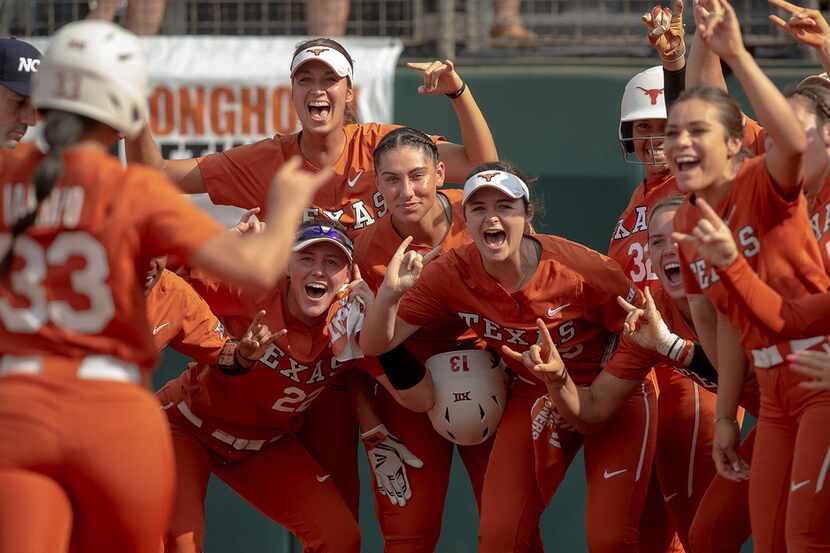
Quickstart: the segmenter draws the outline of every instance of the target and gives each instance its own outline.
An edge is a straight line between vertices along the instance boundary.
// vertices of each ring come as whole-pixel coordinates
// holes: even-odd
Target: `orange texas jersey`
[[[812,228],[819,246],[820,251],[824,265],[826,271],[830,273],[830,178],[828,178],[816,196],[808,201],[808,211]]]
[[[650,211],[657,202],[670,195],[680,194],[673,176],[669,175],[652,181],[643,181],[634,191],[628,205],[619,218],[608,249],[608,255],[622,266],[627,277],[642,290],[647,284],[653,289],[661,284],[652,269],[647,247],[648,241],[648,222]]]
[[[210,421],[225,430],[246,438],[257,439],[273,436],[276,431],[295,431],[301,422],[299,416],[325,388],[334,376],[358,367],[375,376],[383,372],[374,357],[340,364],[334,358],[324,320],[311,327],[292,316],[287,309],[286,296],[288,289],[288,278],[283,278],[275,289],[265,298],[252,301],[228,286],[223,302],[211,306],[216,314],[238,316],[247,312],[251,319],[258,309],[266,309],[266,315],[263,321],[273,332],[285,328],[288,332],[268,348],[250,371],[242,375],[228,376],[213,367],[195,367],[183,376],[185,398],[191,411],[204,420]]]
[[[398,126],[369,123],[346,125],[343,130],[347,140],[343,151],[334,165],[335,173],[330,182],[319,190],[306,214],[309,218],[323,214],[344,224],[351,234],[373,224],[388,213],[382,194],[377,190],[374,176],[373,151],[382,138]],[[302,155],[299,146],[299,133],[287,135],[276,135],[272,138],[199,158],[199,166],[206,189],[214,203],[250,209],[258,206],[266,210],[268,189],[275,172],[286,160],[295,155]],[[303,167],[312,172],[320,169],[306,160]],[[434,141],[445,140],[436,135]]]
[[[461,246],[444,254],[425,267],[416,285],[405,294],[400,304],[398,317],[410,324],[421,326],[440,326],[460,318],[494,349],[501,352],[501,346],[506,345],[519,352],[525,351],[538,340],[537,317],[545,322],[569,370],[578,384],[590,384],[614,348],[625,318],[625,312],[617,303],[617,295],[641,304],[642,296],[626,277],[616,262],[586,247],[560,237],[545,235],[531,235],[531,239],[537,241],[541,250],[540,261],[532,277],[519,291],[510,294],[485,271],[475,244]],[[506,360],[515,372],[531,384],[539,381],[521,363]]]
[[[751,155],[756,156],[764,154],[766,150],[764,142],[766,138],[766,131],[761,127],[757,121],[744,114],[744,130],[743,143],[745,148],[749,151]]]
[[[807,215],[805,198],[801,192],[789,199],[780,195],[765,165],[765,155],[743,161],[727,195],[715,209],[730,228],[742,254],[760,277],[774,289],[790,299],[825,291],[830,287],[830,278],[825,274],[820,255]],[[717,309],[725,314],[733,326],[740,331],[744,348],[748,350],[773,345],[782,341],[780,335],[757,323],[752,313],[740,308],[737,302],[730,300],[728,293],[720,283],[718,275],[697,252],[693,245],[680,242],[679,249],[681,269],[687,294],[705,294]],[[699,210],[689,203],[681,206],[674,219],[674,229],[690,234],[700,217]]]
[[[0,285],[0,341],[6,354],[78,359],[90,355],[111,355],[149,370],[155,365],[158,355],[147,320],[144,280],[151,258],[168,254],[183,262],[208,239],[224,231],[221,226],[183,197],[167,178],[156,171],[138,165],[122,166],[118,159],[92,148],[72,148],[63,155],[64,173],[49,198],[43,202],[36,225],[15,241],[15,258],[10,285]],[[43,155],[32,145],[22,144],[14,149],[0,151],[0,213],[0,251],[7,250],[11,225],[35,204],[31,177]]]
[[[386,217],[356,237],[354,252],[355,260],[360,268],[362,277],[375,293],[384,280],[387,264],[394,254],[403,239],[394,228],[391,217]],[[422,362],[433,355],[456,349],[480,349],[481,344],[477,346],[469,343],[476,340],[475,334],[460,319],[450,324],[439,327],[428,326],[420,330],[405,343],[407,349]],[[463,191],[458,189],[445,189],[437,193],[446,197],[450,204],[451,227],[440,245],[441,251],[445,252],[462,245],[472,243],[465,224],[462,205]],[[411,244],[409,249],[425,254],[433,249],[432,245]]]
[[[739,256],[736,261],[724,269],[718,269],[719,280],[728,292],[730,300],[739,304],[742,309],[756,317],[760,324],[767,325],[771,332],[779,334],[788,339],[803,339],[821,335],[830,335],[830,319],[827,315],[830,311],[830,293],[811,294],[792,299],[783,296],[768,286],[752,269],[743,257]]]
[[[169,270],[163,270],[158,280],[147,296],[147,314],[156,347],[160,350],[168,346],[200,363],[209,364],[215,363],[226,340],[223,326],[213,314],[207,304],[185,280]]]

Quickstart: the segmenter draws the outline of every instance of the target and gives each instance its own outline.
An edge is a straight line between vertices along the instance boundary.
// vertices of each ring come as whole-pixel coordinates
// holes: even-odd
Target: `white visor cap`
[[[340,52],[333,48],[325,46],[312,46],[301,51],[293,58],[290,71],[292,79],[298,69],[307,62],[315,60],[323,62],[327,65],[340,77],[348,77],[351,83],[353,80],[353,74],[352,67],[348,59]]]
[[[498,170],[485,170],[472,175],[465,183],[462,205],[466,203],[470,196],[478,190],[485,187],[490,187],[499,190],[510,197],[516,199],[523,198],[530,203],[530,196],[528,187],[524,181],[517,176],[507,172]]]

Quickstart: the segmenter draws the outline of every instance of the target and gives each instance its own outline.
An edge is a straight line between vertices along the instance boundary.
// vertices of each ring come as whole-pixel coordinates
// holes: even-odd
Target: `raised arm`
[[[304,210],[310,203],[317,189],[332,177],[333,170],[329,168],[314,174],[301,170],[301,158],[294,157],[281,167],[274,177],[269,194],[269,207],[265,227],[262,232],[243,235],[237,232],[226,232],[209,240],[191,256],[190,263],[218,278],[230,281],[239,285],[260,289],[270,289],[287,266],[295,238],[296,229]]]
[[[164,173],[185,193],[189,194],[204,193],[205,189],[197,159],[167,160],[163,158],[151,132],[148,124],[134,140],[126,140],[126,152],[128,163],[141,163],[152,167]]]
[[[660,57],[664,76],[664,96],[667,110],[668,110],[685,88],[686,47],[685,30],[683,22],[684,4],[683,0],[676,0],[673,11],[656,5],[651,11],[644,14],[641,18],[646,29],[648,39]]]
[[[736,13],[728,0],[711,0],[712,10],[707,16],[699,33],[709,48],[721,57],[733,70],[749,100],[759,121],[775,144],[766,157],[767,168],[782,195],[789,197],[797,193],[800,187],[801,160],[807,144],[806,134],[783,95],[764,73],[744,46]]]
[[[804,8],[783,0],[769,0],[769,4],[787,12],[789,18],[785,20],[774,14],[769,15],[769,20],[781,29],[787,32],[798,42],[814,49],[819,57],[825,72],[830,72],[830,27],[819,10]]]
[[[453,62],[448,59],[444,62],[436,61],[429,63],[409,63],[407,66],[423,73],[424,83],[417,89],[420,95],[447,95],[457,116],[463,144],[438,143],[439,156],[446,166],[446,179],[450,182],[463,183],[473,168],[484,163],[498,160],[498,152],[490,129],[470,89],[455,70]]]
[[[686,72],[686,87],[691,88],[697,86],[713,86],[728,92],[721,66],[720,58],[710,49],[702,38],[701,31],[708,16],[711,2],[707,0],[695,0],[694,17],[696,28],[691,50],[687,61]]]
[[[387,352],[400,345],[420,328],[404,321],[397,317],[400,301],[406,291],[412,288],[420,275],[423,265],[423,257],[416,251],[405,252],[412,239],[410,235],[402,241],[387,266],[386,274],[374,301],[367,311],[359,341],[360,347],[365,355],[377,356]]]

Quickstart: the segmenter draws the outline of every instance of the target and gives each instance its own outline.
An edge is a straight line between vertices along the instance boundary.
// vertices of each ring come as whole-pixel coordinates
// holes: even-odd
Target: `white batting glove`
[[[395,436],[389,432],[385,425],[381,424],[361,434],[361,438],[364,442],[379,492],[387,497],[393,505],[404,507],[412,496],[412,492],[407,475],[406,466],[417,468],[423,467],[423,462],[418,458]]]

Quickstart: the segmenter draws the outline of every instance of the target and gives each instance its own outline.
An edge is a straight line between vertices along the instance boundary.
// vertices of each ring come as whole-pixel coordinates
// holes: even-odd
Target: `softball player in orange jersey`
[[[147,74],[137,38],[114,25],[97,21],[69,24],[54,36],[38,71],[33,96],[34,105],[45,113],[46,154],[27,144],[0,154],[2,285],[0,289],[0,343],[4,343],[0,372],[0,550],[21,552],[92,551],[157,552],[172,502],[173,461],[167,426],[153,396],[139,386],[158,358],[147,321],[142,281],[152,257],[168,254],[247,287],[269,287],[287,265],[294,223],[319,184],[329,176],[300,174],[297,161],[283,168],[270,199],[272,227],[259,236],[243,237],[222,232],[222,228],[184,199],[163,175],[144,167],[125,168],[106,151],[123,134],[134,137],[144,125],[148,87]]]
[[[300,427],[302,413],[319,397],[333,377],[358,366],[387,383],[374,358],[340,363],[335,357],[325,315],[352,274],[352,245],[344,230],[312,221],[301,225],[287,275],[267,296],[251,296],[220,284],[212,284],[217,302],[210,307],[220,316],[239,317],[256,312],[247,334],[234,353],[233,366],[194,366],[164,387],[158,395],[172,426],[177,469],[176,504],[166,542],[166,552],[201,552],[204,535],[204,503],[209,475],[215,474],[266,515],[297,535],[308,551],[359,551],[359,526],[327,471],[317,463],[292,433]],[[379,476],[395,475],[397,484],[407,485],[403,461],[413,465],[411,452],[388,433],[367,444],[370,455],[378,447],[388,456]],[[376,429],[381,423],[377,419],[360,421],[362,430]],[[364,296],[369,302],[372,296],[363,283]],[[358,293],[360,284],[355,282],[351,293]],[[404,487],[401,499],[406,500]]]
[[[666,151],[679,187],[710,204],[729,225],[748,260],[775,289],[794,298],[830,288],[809,223],[800,182],[803,156],[807,146],[806,135],[787,102],[744,49],[734,9],[725,0],[714,0],[702,19],[699,32],[709,47],[734,69],[773,145],[765,156],[743,160],[741,154],[738,107],[718,89],[690,89],[673,107],[667,127]],[[724,477],[743,478],[749,472],[735,451],[738,432],[734,417],[744,373],[745,355],[750,357],[761,389],[761,407],[752,461],[750,485],[750,514],[756,551],[814,551],[829,547],[830,537],[826,521],[830,515],[830,493],[824,488],[824,468],[830,461],[830,434],[825,423],[830,413],[829,392],[806,391],[797,384],[804,379],[790,372],[782,362],[788,348],[803,349],[824,342],[824,337],[791,344],[775,333],[770,333],[722,302],[728,293],[711,267],[687,240],[680,245],[681,268],[699,336],[707,352],[716,353],[720,379],[714,455],[718,470]],[[676,214],[675,229],[688,235],[701,218],[698,208],[688,203]]]
[[[643,551],[666,551],[670,536],[662,527],[677,533],[680,543],[688,546],[688,533],[697,505],[714,471],[710,455],[715,403],[715,395],[667,365],[655,371],[658,385],[658,445],[655,458],[656,479],[652,486],[642,518]],[[632,153],[635,162],[643,164],[645,177],[632,194],[629,204],[619,217],[608,251],[610,257],[619,262],[631,280],[642,290],[648,284],[656,291],[660,283],[648,252],[648,223],[652,207],[662,199],[678,192],[676,183],[667,165],[662,146],[666,117],[666,106],[663,67],[657,66],[635,75],[625,87],[621,106],[620,140],[627,161]],[[663,520],[660,516],[668,508],[669,521]],[[697,493],[688,483],[698,481]],[[678,543],[670,550],[683,550]]]
[[[377,291],[383,281],[387,265],[406,236],[413,236],[409,249],[426,255],[430,252],[446,252],[457,246],[472,243],[464,222],[461,190],[443,188],[445,166],[439,159],[437,148],[429,136],[412,128],[401,127],[386,135],[375,150],[374,159],[378,187],[391,213],[358,235],[355,242],[355,257],[365,280],[373,291]],[[385,499],[376,495],[378,516],[387,552],[432,553],[438,544],[453,454],[453,444],[435,431],[426,413],[418,414],[401,405],[387,392],[378,390],[378,407],[385,424],[425,461],[423,469],[409,473],[414,495],[402,510]],[[390,359],[381,357],[381,363],[393,370],[416,372],[427,377],[399,392],[409,407],[418,411],[428,411],[435,401],[430,374],[421,366],[433,355],[450,351],[480,349],[484,346],[459,318],[456,325],[423,330],[403,344],[413,357],[409,363],[419,366],[401,366],[400,355]],[[489,439],[480,444],[459,446],[458,451],[468,473],[476,501],[480,504],[482,484],[493,441]],[[541,541],[537,534],[536,540],[541,551]]]
[[[359,343],[367,354],[382,352],[402,343],[423,326],[451,324],[460,318],[494,349],[505,345],[525,351],[537,340],[537,318],[545,319],[580,383],[589,384],[616,343],[625,313],[615,302],[618,294],[634,300],[638,293],[615,262],[587,248],[555,236],[524,234],[532,214],[526,183],[504,164],[496,163],[480,167],[465,183],[463,203],[466,225],[473,242],[445,253],[422,269],[422,257],[416,252],[403,252],[411,239],[404,240],[390,263],[374,303],[368,311]],[[620,409],[612,421],[587,436],[558,427],[556,442],[534,443],[535,432],[531,432],[531,406],[546,393],[532,372],[510,357],[507,361],[518,376],[496,435],[483,484],[479,551],[528,551],[533,545],[533,535],[541,514],[579,448],[584,443],[589,490],[587,519],[589,548],[593,551],[639,551],[637,534],[654,452],[656,422],[654,417],[655,399],[651,384],[644,384]]]

